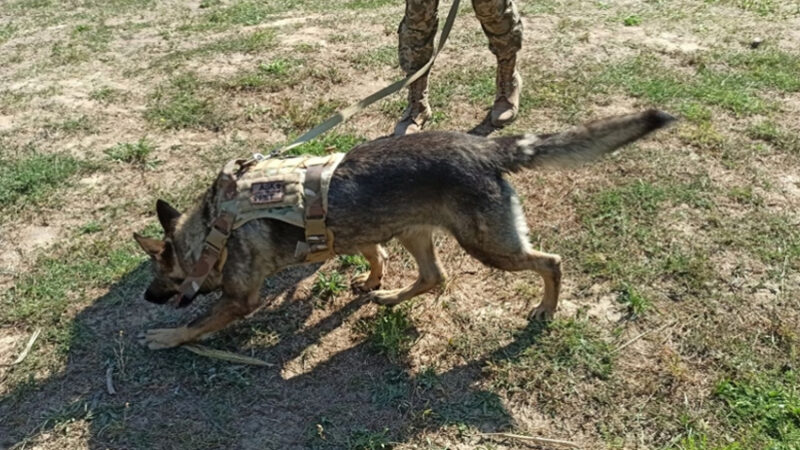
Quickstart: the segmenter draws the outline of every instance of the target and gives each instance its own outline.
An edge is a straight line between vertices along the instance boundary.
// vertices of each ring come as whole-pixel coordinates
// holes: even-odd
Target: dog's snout
[[[172,296],[172,294],[166,293],[167,294],[161,293],[157,293],[150,289],[147,289],[144,293],[144,299],[149,302],[157,304],[163,304],[167,302]]]

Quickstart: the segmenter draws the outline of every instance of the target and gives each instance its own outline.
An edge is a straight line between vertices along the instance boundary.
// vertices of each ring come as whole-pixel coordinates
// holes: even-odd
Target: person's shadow
[[[20,447],[55,434],[79,435],[92,448],[357,448],[370,448],[371,443],[406,441],[421,433],[450,425],[468,425],[487,432],[513,428],[513,420],[496,394],[474,387],[481,378],[481,368],[488,362],[512,359],[535,341],[542,329],[535,322],[519,332],[513,343],[466,364],[436,375],[433,371],[410,376],[407,365],[378,354],[366,341],[336,343],[343,349],[301,373],[287,374],[285,368],[314,352],[317,344],[361,308],[378,309],[357,296],[311,326],[304,325],[315,307],[312,296],[294,292],[297,282],[313,274],[316,266],[294,269],[268,281],[264,291],[267,298],[286,292],[279,306],[264,310],[219,335],[212,344],[243,354],[248,346],[255,356],[276,365],[272,367],[245,366],[199,356],[180,349],[149,351],[136,343],[136,332],[164,321],[178,321],[178,312],[139,300],[148,279],[148,265],[143,263],[73,319],[66,367],[49,377],[19,384],[0,399],[0,448]],[[115,395],[109,394],[106,382],[107,367],[112,367]]]

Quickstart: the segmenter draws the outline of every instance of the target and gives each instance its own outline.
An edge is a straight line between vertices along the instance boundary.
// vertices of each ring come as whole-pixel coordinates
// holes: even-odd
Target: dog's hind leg
[[[362,291],[371,291],[380,287],[381,282],[383,275],[384,262],[386,258],[385,250],[378,244],[366,245],[358,248],[370,265],[370,271],[367,273],[363,273],[354,278],[352,282],[353,287]]]
[[[413,284],[401,289],[376,291],[371,294],[377,303],[385,305],[395,305],[433,289],[444,280],[444,272],[436,255],[432,235],[433,229],[429,227],[417,227],[406,231],[397,237],[400,242],[413,256],[418,266],[419,273],[418,278]]]
[[[532,249],[528,236],[528,230],[519,200],[512,187],[503,180],[501,182],[502,202],[476,205],[468,217],[464,217],[460,226],[453,227],[453,233],[459,242],[473,257],[490,266],[507,271],[534,270],[544,279],[544,292],[543,301],[529,314],[531,319],[550,319],[557,309],[561,278],[561,256],[540,252]]]

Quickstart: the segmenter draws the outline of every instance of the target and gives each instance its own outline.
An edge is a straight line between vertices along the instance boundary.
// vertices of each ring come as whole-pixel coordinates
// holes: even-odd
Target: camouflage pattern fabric
[[[433,52],[434,39],[438,26],[438,0],[406,0],[405,14],[398,29],[399,39],[399,59],[402,69],[409,74],[414,72],[426,64]],[[501,61],[513,58],[521,47],[522,39],[522,24],[514,0],[472,0],[473,8],[489,41],[489,48]]]

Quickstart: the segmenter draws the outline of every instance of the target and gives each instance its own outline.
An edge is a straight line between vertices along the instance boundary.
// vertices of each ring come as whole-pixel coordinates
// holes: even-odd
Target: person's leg
[[[522,41],[522,23],[515,4],[513,0],[472,0],[474,10],[489,41],[489,49],[497,57],[496,92],[496,97],[491,113],[491,120],[492,124],[499,127],[504,126],[517,118],[522,80],[516,69],[516,56],[521,47]]]
[[[433,53],[434,38],[438,27],[438,0],[406,0],[406,8],[404,17],[399,27],[398,33],[399,41],[398,52],[401,68],[409,75],[413,74],[429,61]],[[402,135],[419,132],[432,115],[427,96],[427,89],[428,73],[409,85],[408,96],[408,105],[401,119],[397,124],[395,130],[395,135]]]

